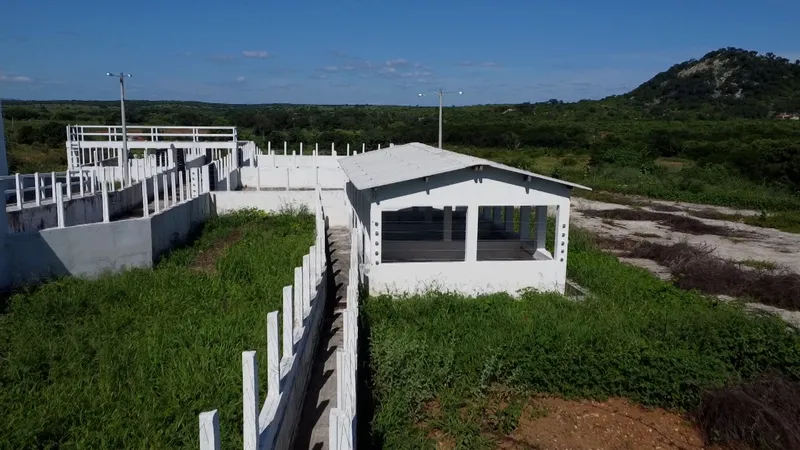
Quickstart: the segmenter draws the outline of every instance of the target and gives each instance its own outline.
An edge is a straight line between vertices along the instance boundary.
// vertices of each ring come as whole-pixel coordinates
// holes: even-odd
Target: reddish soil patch
[[[701,431],[681,416],[661,409],[647,409],[624,400],[615,398],[603,402],[591,401],[570,401],[558,398],[546,398],[536,400],[526,408],[515,431],[500,442],[498,448],[505,449],[539,449],[556,450],[607,449],[700,449],[721,447],[704,447]],[[527,413],[531,407],[537,410],[546,409],[547,415]]]
[[[191,265],[192,269],[210,274],[216,274],[216,261],[225,254],[228,248],[240,240],[244,235],[245,231],[244,227],[235,229],[225,237],[216,241],[207,249],[200,251]]]

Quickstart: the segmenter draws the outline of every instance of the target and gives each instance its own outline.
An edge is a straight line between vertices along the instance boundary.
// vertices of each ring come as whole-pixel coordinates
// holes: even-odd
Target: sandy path
[[[758,227],[736,222],[692,217],[707,224],[727,227],[747,234],[747,237],[728,237],[709,234],[697,235],[674,231],[653,221],[611,220],[588,216],[580,210],[633,209],[631,206],[590,200],[581,198],[573,198],[572,202],[571,221],[573,225],[603,237],[637,240],[644,240],[667,245],[680,242],[685,242],[697,246],[705,246],[713,249],[713,254],[721,258],[736,261],[754,260],[774,263],[781,267],[800,273],[800,235],[769,228]],[[713,206],[650,200],[651,204],[666,205],[681,209],[667,214],[691,216],[684,211],[716,211],[724,214],[753,215],[758,212]],[[758,303],[746,303],[745,307],[751,311],[779,315],[784,321],[800,329],[800,311],[789,311]],[[648,259],[628,258],[619,258],[623,262],[643,268],[666,280],[670,278],[670,270]],[[658,211],[652,207],[641,206],[643,210]],[[726,296],[718,296],[724,300],[734,300]]]

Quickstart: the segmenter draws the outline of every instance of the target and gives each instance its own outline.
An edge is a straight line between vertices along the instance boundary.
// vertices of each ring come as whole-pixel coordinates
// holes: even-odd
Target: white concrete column
[[[369,225],[367,229],[368,236],[366,246],[369,250],[369,257],[376,265],[381,263],[383,250],[381,243],[383,234],[382,231],[382,215],[380,207],[376,204],[371,202],[366,204],[369,212]]]
[[[566,267],[567,254],[568,250],[569,226],[569,222],[570,208],[568,203],[567,205],[558,205],[556,216],[556,229],[554,247],[555,253],[553,256],[559,263],[563,263],[563,267]]]
[[[446,206],[444,209],[444,220],[443,218],[444,226],[444,241],[452,241],[452,218],[453,208],[450,206]]]
[[[537,250],[542,250],[546,248],[545,242],[546,238],[547,216],[547,206],[535,206],[534,222],[534,237],[535,245]]]
[[[519,234],[520,236],[520,240],[525,241],[530,240],[530,236],[531,206],[521,206],[520,209],[520,230]]]
[[[468,206],[466,217],[465,256],[465,262],[477,262],[478,225],[478,211],[477,206]]]
[[[569,230],[569,224],[570,206],[568,202],[566,205],[559,205],[557,209],[556,217],[555,241],[553,258],[557,265],[557,287],[560,293],[564,294],[566,283],[567,261]]]
[[[505,219],[504,217],[505,225],[505,231],[509,232],[513,232],[514,228],[514,218],[515,206],[505,206]]]

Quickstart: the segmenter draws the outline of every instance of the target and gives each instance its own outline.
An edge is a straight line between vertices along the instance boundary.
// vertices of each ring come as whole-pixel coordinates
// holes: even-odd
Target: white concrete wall
[[[368,278],[370,293],[418,292],[436,288],[471,295],[502,291],[516,294],[519,289],[528,287],[544,291],[565,292],[570,191],[566,186],[535,178],[527,181],[520,175],[495,169],[483,171],[463,170],[431,177],[426,181],[420,179],[379,188],[365,192],[349,188],[350,196],[354,200],[355,216],[362,218],[356,226],[366,229],[360,233],[366,238],[361,254],[365,260],[365,274]],[[432,206],[440,209],[449,206],[467,206],[466,255],[464,262],[381,263],[381,217],[383,211],[393,211],[420,206]],[[531,206],[558,205],[557,224],[558,237],[554,258],[550,260],[512,261],[477,261],[478,207],[496,205]]]
[[[242,167],[241,172],[241,183],[243,188],[260,189],[314,189],[318,184],[324,189],[342,189],[346,181],[344,173],[340,168],[320,167],[286,167],[280,168],[260,167]]]
[[[7,224],[5,228],[11,233],[41,230],[58,226],[57,207],[56,203],[48,203],[38,206],[27,205],[21,210],[9,211]],[[94,195],[90,194],[64,201],[64,223],[66,227],[90,223],[103,222],[103,210],[102,193],[98,191]],[[141,184],[138,183],[128,187],[108,193],[109,215],[112,218],[120,216],[141,205],[143,200]],[[177,168],[171,168],[159,174],[159,193],[164,193],[163,175],[170,177],[172,173],[177,173]],[[191,161],[187,161],[186,168],[202,167],[203,158],[196,158]],[[154,196],[153,182],[152,177],[147,180],[148,199],[152,200]]]
[[[246,208],[254,208],[268,212],[277,212],[289,208],[296,208],[305,205],[312,214],[314,210],[316,191],[254,191],[220,192],[211,192],[213,205],[218,215]],[[322,204],[331,226],[347,226],[349,222],[344,190],[322,191]]]
[[[7,253],[14,264],[10,269],[10,278],[5,286],[32,283],[56,276],[74,276],[93,278],[108,272],[116,273],[135,267],[152,267],[155,261],[166,251],[188,237],[191,229],[211,216],[210,194],[203,195],[146,218],[140,218],[104,223],[95,223],[63,228],[53,228],[32,232],[8,234]]]

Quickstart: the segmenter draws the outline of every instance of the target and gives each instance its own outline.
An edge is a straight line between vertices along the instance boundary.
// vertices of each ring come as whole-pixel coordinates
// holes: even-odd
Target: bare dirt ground
[[[649,449],[717,449],[721,447],[704,447],[702,436],[695,426],[679,415],[660,409],[646,409],[623,399],[613,398],[603,402],[585,400],[581,401],[570,401],[558,398],[545,398],[532,401],[525,410],[515,431],[500,442],[499,449],[583,450],[596,449],[644,450]],[[543,408],[544,414],[538,413]],[[531,409],[537,413],[530,414]]]
[[[529,400],[525,405],[513,431],[506,435],[499,435],[483,427],[485,435],[493,441],[498,449],[513,450],[605,450],[693,449],[723,450],[718,446],[705,446],[702,434],[695,425],[681,415],[657,408],[645,408],[624,399],[612,398],[605,401],[579,400],[567,400],[555,397],[542,397]],[[457,447],[455,438],[435,428],[429,432],[429,437],[436,442],[436,449],[451,450]],[[493,416],[508,406],[502,402],[495,405],[496,409],[487,410],[486,414]]]
[[[212,275],[216,273],[216,261],[223,256],[229,247],[230,247],[240,240],[244,237],[245,230],[244,226],[236,229],[222,239],[215,241],[209,248],[199,252],[191,266],[192,269]]]
[[[712,255],[725,260],[742,262],[743,271],[747,269],[746,265],[754,265],[800,274],[800,235],[736,222],[697,217],[697,213],[718,213],[744,216],[757,214],[758,212],[705,205],[649,200],[645,203],[632,201],[636,206],[595,201],[582,198],[574,198],[571,221],[573,225],[592,232],[608,242],[621,241],[645,241],[665,245],[684,243],[700,248],[708,249]],[[746,303],[749,309],[778,315],[796,327],[800,327],[800,312],[784,310],[760,303]],[[645,269],[664,279],[670,279],[672,275],[669,268],[647,259],[620,257],[622,261]],[[731,296],[721,295],[722,300],[730,300]]]

